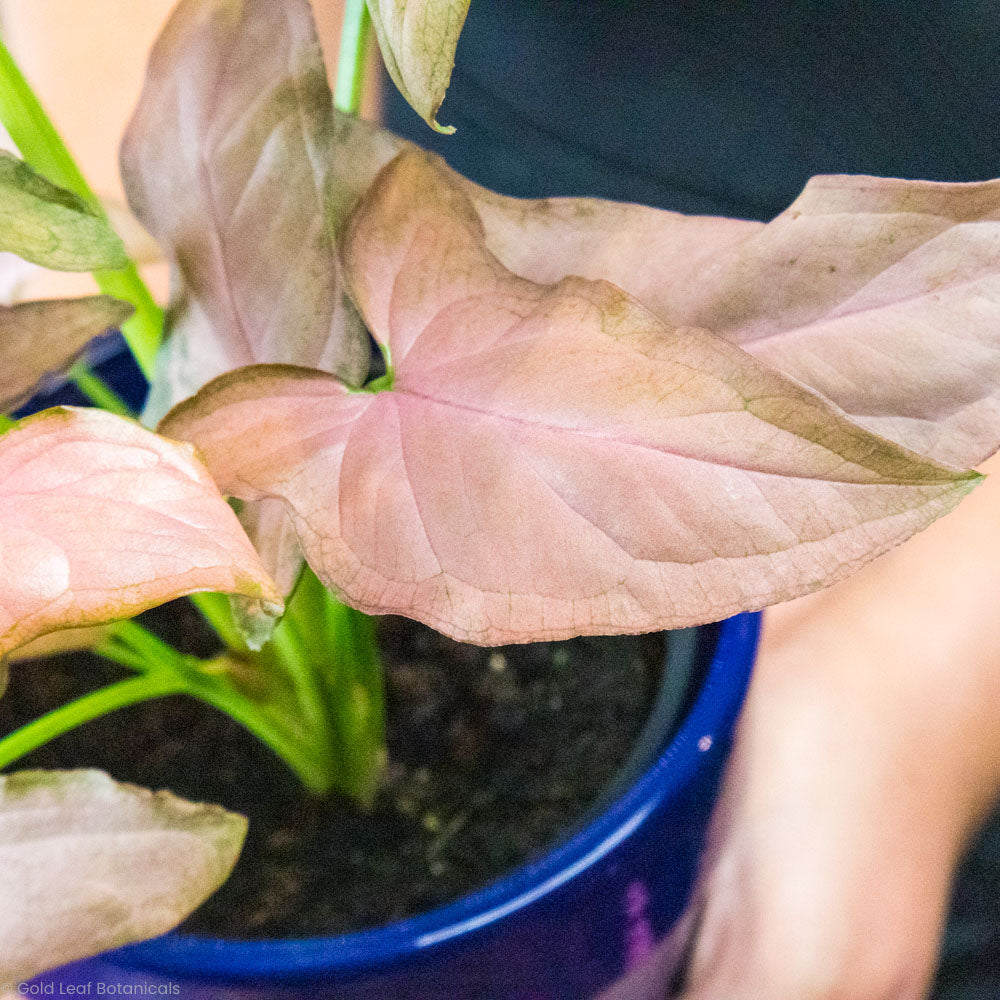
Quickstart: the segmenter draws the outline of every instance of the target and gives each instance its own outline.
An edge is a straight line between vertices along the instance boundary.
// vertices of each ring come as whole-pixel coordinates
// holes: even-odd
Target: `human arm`
[[[1000,476],[990,479],[953,514],[838,587],[768,611],[761,650],[715,826],[713,848],[695,905],[703,907],[685,1000],[809,1000],[915,1000],[923,995],[933,973],[953,870],[964,846],[1000,792],[1000,617],[995,609],[1000,586]],[[996,458],[983,471],[1000,471]]]

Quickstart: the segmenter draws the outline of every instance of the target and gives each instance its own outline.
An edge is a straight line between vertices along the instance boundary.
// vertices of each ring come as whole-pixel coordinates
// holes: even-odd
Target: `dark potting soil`
[[[234,876],[181,929],[228,938],[316,936],[372,927],[440,905],[490,881],[552,844],[575,825],[623,766],[649,712],[663,660],[663,636],[595,638],[487,649],[455,643],[406,619],[386,618],[380,624],[380,644],[386,671],[389,765],[386,780],[370,813],[340,797],[318,800],[304,796],[287,767],[240,727],[215,710],[187,697],[170,697],[129,708],[89,724],[22,759],[18,767],[99,767],[120,780],[172,791],[190,799],[220,803],[249,817],[251,830]],[[117,666],[81,653],[15,664],[7,693],[0,700],[0,734],[8,732],[53,707],[124,675]],[[181,601],[172,608],[173,631],[193,653],[201,619]]]

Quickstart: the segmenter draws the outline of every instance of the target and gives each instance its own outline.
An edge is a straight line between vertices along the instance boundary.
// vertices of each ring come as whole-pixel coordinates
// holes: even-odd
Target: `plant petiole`
[[[29,723],[0,740],[0,768],[4,768],[53,739],[85,723],[124,707],[155,698],[180,693],[185,690],[184,682],[169,670],[151,671],[139,677],[128,678],[100,689],[57,708]]]
[[[209,626],[213,629],[224,644],[233,652],[246,652],[246,645],[234,621],[230,608],[230,598],[224,594],[208,593],[189,594],[189,598]]]
[[[370,17],[365,0],[345,0],[334,94],[334,104],[338,111],[356,116],[360,110],[362,91],[366,66],[367,45],[371,27]]]
[[[212,682],[187,688],[187,692],[228,715],[268,746],[292,769],[309,792],[318,796],[327,795],[337,784],[336,769],[330,757],[329,749],[321,740],[300,738],[293,733],[289,726],[274,718],[253,701],[212,678]]]
[[[373,619],[340,602],[307,567],[301,576],[279,629],[292,633],[296,656],[284,662],[283,670],[299,677],[296,688],[303,701],[303,711],[323,719],[329,745],[334,748],[339,760],[337,786],[366,805],[371,803],[386,762],[383,675]]]
[[[116,623],[110,643],[120,644],[141,658],[145,666],[139,669],[149,671],[159,668],[173,668],[182,654],[134,620],[126,620]],[[106,643],[95,650],[99,655],[105,655]]]
[[[310,725],[295,726],[300,720],[298,711],[282,712],[280,704],[261,702],[236,689],[229,678],[230,671],[213,672],[211,665],[217,661],[206,661],[184,655],[134,621],[123,621],[116,624],[113,636],[94,651],[102,656],[147,676],[159,677],[168,675],[174,678],[175,693],[182,693],[205,702],[228,715],[267,745],[293,769],[309,792],[320,795],[329,792],[337,782],[337,765],[330,759],[329,741],[323,732],[315,732]]]
[[[105,410],[121,416],[132,418],[135,414],[131,407],[109,386],[84,364],[77,362],[69,371],[69,378],[92,404]]]

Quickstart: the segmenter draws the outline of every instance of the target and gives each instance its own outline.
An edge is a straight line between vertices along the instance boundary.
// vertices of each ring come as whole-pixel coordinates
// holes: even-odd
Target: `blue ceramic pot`
[[[165,995],[191,1000],[293,997],[355,1000],[663,1000],[673,958],[668,937],[690,895],[718,783],[752,667],[760,615],[743,615],[697,631],[702,668],[687,710],[672,735],[661,733],[644,770],[580,829],[549,852],[489,886],[444,907],[395,924],[346,936],[305,940],[238,942],[170,935],[48,974],[25,987],[43,995]]]

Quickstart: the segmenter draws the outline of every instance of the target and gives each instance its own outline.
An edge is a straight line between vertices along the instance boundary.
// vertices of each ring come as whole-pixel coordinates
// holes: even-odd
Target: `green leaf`
[[[31,262],[56,270],[69,271],[115,270],[126,267],[129,261],[121,241],[103,216],[75,194],[51,183],[12,154],[0,150],[0,250],[12,252]]]
[[[108,330],[118,328],[133,312],[132,306],[109,296],[94,296],[79,299],[38,301],[0,307],[0,408],[10,410],[29,398],[46,374],[64,372],[77,358],[90,340]]]
[[[387,70],[401,93],[418,114],[436,131],[447,134],[455,132],[453,127],[442,126],[435,120],[450,82],[458,40],[468,12],[470,0],[368,0],[368,5]]]
[[[62,772],[24,771],[0,777],[0,930],[0,974],[10,981],[24,980],[65,963],[169,931],[221,885],[234,866],[246,833],[246,819],[216,806],[192,804],[169,794],[116,783],[102,772],[87,770]]]

